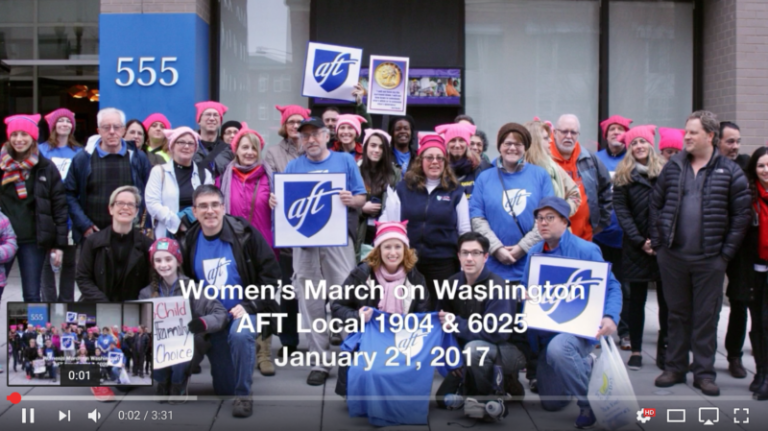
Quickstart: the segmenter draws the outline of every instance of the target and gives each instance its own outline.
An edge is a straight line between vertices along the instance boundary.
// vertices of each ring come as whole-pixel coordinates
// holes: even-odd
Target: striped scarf
[[[17,193],[20,199],[26,199],[28,195],[25,183],[29,176],[31,170],[38,162],[38,155],[37,151],[33,152],[28,158],[20,162],[13,159],[4,147],[0,152],[0,168],[4,171],[0,185],[4,185],[3,186],[14,181]]]

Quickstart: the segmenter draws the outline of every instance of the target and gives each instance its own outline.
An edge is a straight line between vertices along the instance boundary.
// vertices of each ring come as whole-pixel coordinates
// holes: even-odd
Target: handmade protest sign
[[[153,365],[155,370],[190,361],[194,351],[194,335],[189,331],[187,326],[192,318],[192,313],[189,300],[183,297],[172,297],[168,298],[152,298],[154,323],[153,334]]]
[[[274,173],[275,191],[278,202],[274,215],[275,247],[301,247],[346,246],[348,241],[347,228],[347,208],[341,203],[339,192],[346,188],[346,173],[324,173],[296,174]]]
[[[362,49],[356,48],[309,42],[303,82],[302,95],[308,97],[319,97],[339,100],[354,101],[352,90],[358,82],[362,57]]]
[[[407,102],[407,88],[409,59],[405,57],[395,57],[371,55],[370,64],[370,74],[367,103],[367,109],[369,113],[378,114],[405,115]]]
[[[594,340],[600,325],[604,312],[604,303],[610,264],[603,262],[586,261],[538,254],[530,257],[530,268],[524,312],[529,328],[570,334]]]

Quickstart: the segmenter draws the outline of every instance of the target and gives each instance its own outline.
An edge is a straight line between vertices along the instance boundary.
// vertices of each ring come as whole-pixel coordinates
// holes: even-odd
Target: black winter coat
[[[378,295],[373,295],[369,289],[364,293],[370,297],[364,300],[358,298],[354,294],[347,298],[333,301],[331,305],[332,317],[344,319],[356,319],[359,315],[359,311],[363,306],[367,306],[376,309],[381,299]],[[355,268],[345,280],[344,285],[360,286],[364,285],[369,287],[368,280],[370,277],[376,286],[380,283],[376,279],[371,267],[367,262],[362,262]],[[406,313],[426,313],[432,311],[429,307],[430,302],[428,289],[424,288],[424,293],[423,298],[419,295],[411,301],[410,305]],[[424,277],[415,267],[406,275],[406,279],[412,286],[426,286],[426,282]]]
[[[613,203],[618,221],[623,231],[622,252],[622,268],[623,280],[627,282],[647,282],[660,280],[659,269],[655,256],[649,255],[641,249],[649,237],[649,214],[650,200],[656,178],[650,179],[646,176],[639,173],[636,168],[631,173],[631,183],[619,186],[614,186],[613,193]]]
[[[81,300],[85,302],[120,302],[138,299],[140,290],[149,284],[150,265],[149,256],[149,249],[154,242],[140,232],[139,228],[131,230],[134,236],[133,247],[128,257],[128,264],[124,271],[125,277],[122,290],[115,290],[116,284],[113,259],[110,242],[112,230],[112,225],[105,229],[97,232],[86,238],[83,244],[76,271],[76,281],[82,294]]]
[[[757,281],[757,277],[765,278],[765,273],[758,273],[754,271],[754,263],[766,264],[758,257],[759,237],[758,216],[752,209],[753,219],[742,243],[735,256],[729,263],[726,270],[726,274],[728,279],[726,294],[731,301],[741,301],[746,302],[754,299],[754,291],[755,287],[760,285]],[[735,161],[742,169],[746,169],[746,166],[749,160],[749,156],[745,154],[740,154]],[[761,201],[759,205],[765,205]]]
[[[746,176],[738,165],[715,150],[709,163],[699,171],[698,175],[706,175],[703,186],[702,213],[702,232],[701,239],[705,257],[721,256],[726,261],[732,260],[741,244],[751,220],[751,195]],[[671,247],[674,241],[677,225],[686,221],[678,220],[685,183],[685,171],[690,165],[687,151],[682,151],[670,159],[663,169],[654,187],[651,200],[649,231],[653,249],[657,250],[661,247]]]

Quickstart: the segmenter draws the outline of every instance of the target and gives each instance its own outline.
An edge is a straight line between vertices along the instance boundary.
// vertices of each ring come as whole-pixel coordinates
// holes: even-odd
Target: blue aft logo
[[[330,92],[339,88],[346,80],[349,74],[349,68],[351,64],[355,64],[359,60],[351,59],[351,54],[347,53],[317,49],[315,52],[313,70],[314,68],[314,78],[325,91]]]
[[[308,238],[313,236],[322,230],[328,223],[333,210],[332,203],[332,196],[338,194],[343,188],[333,188],[330,181],[305,181],[303,182],[292,182],[286,183],[284,192],[285,200],[284,213],[289,223],[300,233]]]
[[[541,309],[553,320],[560,325],[578,317],[586,308],[589,301],[591,287],[598,286],[602,279],[593,277],[590,269],[544,265],[541,265],[539,284],[543,286],[547,281],[553,286],[551,291],[540,302]],[[556,285],[565,285],[569,295],[565,298],[556,297],[554,293]],[[575,295],[572,287],[578,285],[583,287],[584,295]],[[548,280],[545,279],[545,273]]]

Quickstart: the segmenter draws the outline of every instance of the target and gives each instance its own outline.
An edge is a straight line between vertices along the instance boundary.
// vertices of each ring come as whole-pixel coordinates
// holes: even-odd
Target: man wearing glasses
[[[74,242],[80,243],[81,239],[110,226],[113,222],[109,210],[109,199],[114,190],[123,186],[135,186],[143,196],[151,166],[145,154],[128,148],[126,141],[122,138],[125,127],[125,115],[123,111],[113,108],[106,108],[99,111],[97,115],[99,138],[95,146],[80,152],[73,158],[71,167],[65,180],[65,186],[70,215],[72,222]]]
[[[303,317],[306,327],[312,327],[312,321],[326,319],[326,302],[323,298],[307,299],[304,293],[307,282],[316,286],[324,279],[327,286],[342,286],[346,278],[356,265],[356,258],[354,248],[358,219],[357,210],[365,204],[366,191],[361,175],[353,157],[349,153],[332,152],[326,147],[330,137],[329,130],[320,118],[311,117],[302,121],[298,129],[300,141],[304,154],[289,162],[286,168],[285,173],[346,173],[346,187],[339,194],[341,201],[348,209],[347,220],[348,246],[333,247],[294,248],[294,280],[299,302],[299,312]],[[312,332],[309,336],[310,352],[326,356],[330,351],[330,338],[327,332]],[[312,370],[307,380],[308,385],[317,386],[323,385],[330,372],[330,368],[321,364],[313,364]],[[277,198],[273,193],[270,198],[270,205],[274,208],[277,204]]]
[[[605,167],[596,155],[591,153],[579,144],[580,124],[578,118],[571,114],[564,114],[557,121],[554,133],[554,142],[550,142],[550,148],[554,161],[566,171],[578,185],[582,198],[581,203],[575,214],[570,219],[572,232],[579,237],[588,241],[592,241],[593,234],[597,234],[610,224],[612,205],[611,177]]]
[[[491,292],[492,286],[505,286],[505,280],[490,270],[486,263],[489,257],[490,241],[479,232],[468,232],[461,235],[458,240],[458,254],[462,270],[448,279],[448,285],[471,286],[473,299],[464,300],[457,297],[441,300],[439,316],[441,324],[453,323],[459,331],[455,334],[462,350],[469,350],[471,355],[471,365],[456,370],[446,377],[437,392],[438,406],[446,407],[443,397],[450,393],[456,393],[462,381],[464,382],[464,396],[479,397],[510,394],[515,395],[525,392],[518,379],[518,371],[526,366],[526,358],[509,339],[511,334],[500,331],[489,332],[484,329],[474,333],[470,329],[470,320],[486,321],[486,316],[492,313],[499,322],[507,318],[514,318],[516,304],[505,298],[487,298],[483,300],[475,299],[479,291]],[[494,370],[497,364],[501,365],[500,370]],[[501,376],[495,375],[497,371],[501,371]]]
[[[199,126],[200,144],[193,160],[196,163],[201,164],[211,171],[214,177],[217,177],[223,173],[229,163],[235,158],[230,146],[220,139],[219,129],[222,124],[224,115],[228,109],[225,105],[214,101],[205,101],[195,104],[196,112],[196,119]]]

